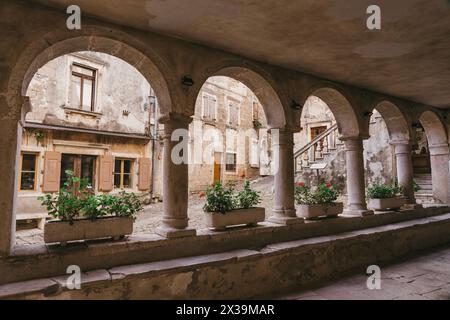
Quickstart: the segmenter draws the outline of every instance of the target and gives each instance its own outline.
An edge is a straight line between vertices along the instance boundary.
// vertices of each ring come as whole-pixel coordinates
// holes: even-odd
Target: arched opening
[[[399,108],[394,104],[388,101],[382,101],[375,106],[369,120],[369,139],[364,140],[365,173],[366,184],[370,185],[374,183],[378,183],[390,185],[398,181],[397,176],[397,170],[395,150],[397,144],[401,144],[410,145],[410,134],[407,122]]]
[[[191,193],[189,200],[189,210],[190,227],[204,227],[202,208],[205,202],[205,188],[217,182],[228,186],[232,185],[237,192],[242,189],[244,180],[251,181],[252,188],[261,192],[262,207],[271,208],[276,192],[274,187],[273,168],[275,162],[272,150],[272,133],[269,129],[283,130],[286,124],[284,107],[278,95],[269,81],[258,73],[245,67],[225,67],[221,65],[212,70],[197,94],[193,119],[189,129],[190,133],[189,156],[189,189]],[[293,200],[293,174],[291,174],[292,194]]]
[[[296,180],[303,182],[311,186],[315,186],[319,183],[327,181],[331,181],[337,186],[341,192],[345,192],[345,151],[342,143],[339,139],[338,126],[333,112],[323,100],[316,96],[310,96],[306,101],[303,107],[300,122],[302,128],[300,132],[294,134],[294,153],[296,168]],[[326,167],[318,170],[310,169],[313,164],[319,165],[322,164]]]
[[[259,205],[268,208],[272,207],[273,190],[271,138],[266,111],[270,110],[271,114],[280,119],[283,112],[274,113],[274,97],[269,97],[264,89],[259,90],[265,102],[270,101],[273,107],[264,106],[259,95],[248,86],[234,77],[226,76],[221,74],[231,75],[231,69],[227,69],[224,73],[209,77],[200,89],[196,100],[193,120],[189,127],[189,202],[188,213],[191,228],[205,228],[202,209],[205,202],[205,190],[210,186],[218,182],[227,187],[232,187],[237,191],[241,190],[244,181],[250,181],[252,188],[261,192],[263,203]],[[241,70],[239,75],[243,75]]]
[[[421,189],[416,195],[421,203],[447,203],[448,199],[448,155],[449,151],[445,127],[437,114],[432,111],[425,111],[420,115],[418,123],[413,124],[415,140],[415,145],[413,158],[414,176]]]
[[[90,193],[97,195],[103,194],[116,195],[123,191],[136,194],[145,205],[152,203],[153,199],[161,194],[161,161],[162,147],[158,140],[158,118],[162,108],[154,88],[144,75],[149,72],[149,65],[140,58],[133,65],[118,57],[102,51],[84,51],[68,52],[53,59],[54,54],[38,56],[26,74],[22,93],[29,98],[30,109],[25,118],[20,146],[20,161],[17,172],[19,184],[16,204],[17,244],[31,244],[43,242],[43,224],[49,217],[46,209],[37,198],[42,195],[58,193],[65,185],[71,175],[86,182]],[[161,216],[146,210],[139,214],[135,223],[135,231],[147,233],[160,224]],[[48,61],[42,60],[44,56],[53,58]],[[161,87],[162,79],[156,85]],[[131,48],[131,61],[134,51]]]
[[[340,93],[336,90],[331,88],[321,88],[313,91],[304,104],[302,111],[300,123],[302,130],[295,134],[295,140],[294,155],[296,171],[296,181],[303,182],[308,185],[314,187],[321,183],[330,182],[335,186],[341,195],[340,200],[345,203],[345,195],[347,192],[347,182],[346,149],[343,142],[338,138],[343,137],[359,137],[359,126],[355,112],[347,99]]]

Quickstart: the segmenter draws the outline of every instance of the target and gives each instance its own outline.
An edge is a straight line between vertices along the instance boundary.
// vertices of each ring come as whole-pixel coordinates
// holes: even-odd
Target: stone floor
[[[450,300],[450,246],[419,257],[399,263],[381,268],[381,290],[368,290],[366,283],[369,276],[362,274],[349,277],[335,282],[320,286],[312,290],[300,291],[272,298],[278,299],[301,300],[370,300],[374,299],[381,300]]]

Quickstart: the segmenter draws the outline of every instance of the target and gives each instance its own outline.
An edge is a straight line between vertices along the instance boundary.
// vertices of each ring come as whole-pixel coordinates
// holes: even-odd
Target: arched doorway
[[[414,126],[416,130],[416,139],[417,143],[415,161],[415,175],[424,188],[424,190],[418,194],[423,198],[422,202],[448,203],[449,177],[449,172],[448,157],[449,151],[445,127],[437,114],[432,111],[424,111],[419,118],[419,123]]]

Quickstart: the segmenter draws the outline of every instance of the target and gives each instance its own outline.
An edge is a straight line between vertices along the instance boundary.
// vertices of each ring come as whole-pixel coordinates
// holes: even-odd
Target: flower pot
[[[239,209],[230,211],[223,214],[214,212],[215,213],[205,213],[205,221],[208,227],[217,230],[224,230],[227,226],[241,225],[256,226],[258,222],[263,222],[265,219],[265,208],[254,207],[256,208],[243,209]]]
[[[54,220],[46,222],[44,232],[44,239],[45,243],[59,243],[62,245],[66,245],[68,241],[108,238],[118,239],[133,232],[133,217],[103,217],[92,221],[88,219],[84,219],[74,220],[73,224],[71,224],[67,221]]]
[[[371,209],[379,211],[385,211],[389,209],[392,210],[396,210],[400,209],[400,207],[406,203],[406,201],[405,197],[393,197],[393,198],[371,199],[369,199],[368,203],[368,207]]]
[[[335,217],[343,212],[343,202],[335,202],[337,203],[325,204],[297,205],[297,216],[307,219],[315,218],[323,216],[331,217]]]

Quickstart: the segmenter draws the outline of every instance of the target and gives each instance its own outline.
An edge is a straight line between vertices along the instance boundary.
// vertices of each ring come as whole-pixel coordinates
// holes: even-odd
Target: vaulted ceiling
[[[110,0],[106,1],[90,0],[31,0],[63,10],[69,5],[76,3],[81,7],[83,14],[110,22],[180,38],[204,45],[218,48],[260,61],[305,72],[337,81],[408,99],[437,107],[450,108],[450,0],[254,0]],[[371,31],[366,28],[367,7],[375,3],[381,7],[381,31]]]

